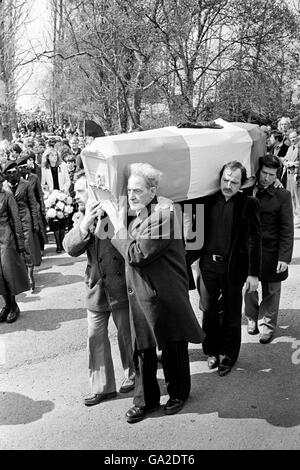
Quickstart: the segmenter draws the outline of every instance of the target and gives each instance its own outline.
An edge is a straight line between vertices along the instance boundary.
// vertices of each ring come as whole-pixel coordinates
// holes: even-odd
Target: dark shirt
[[[55,189],[59,190],[61,188],[59,188],[58,171],[58,167],[54,166],[55,167],[50,166],[51,171],[53,180],[53,189]]]
[[[210,253],[224,256],[228,255],[230,250],[232,237],[234,205],[235,196],[232,196],[226,203],[226,201],[222,193],[220,192],[212,209],[209,218],[208,240],[204,248],[205,251]]]

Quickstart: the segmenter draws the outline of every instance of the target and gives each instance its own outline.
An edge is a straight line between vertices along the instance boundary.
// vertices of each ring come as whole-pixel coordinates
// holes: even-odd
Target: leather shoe
[[[225,356],[220,363],[218,370],[219,376],[223,377],[224,376],[228,374],[231,371],[232,367],[232,363],[229,357]]]
[[[6,306],[5,306],[1,309],[0,316],[0,322],[5,322],[9,313],[9,308]]]
[[[178,399],[172,399],[170,398],[167,402],[165,406],[164,405],[164,410],[165,414],[169,415],[174,414],[181,410],[184,405],[184,400]]]
[[[18,306],[17,306],[9,312],[7,317],[6,320],[7,323],[12,323],[16,321],[19,316],[20,312],[20,310]]]
[[[258,327],[257,326],[257,322],[255,320],[249,319],[248,318],[248,323],[247,330],[248,334],[253,335],[255,335],[259,333]]]
[[[135,383],[134,379],[133,379],[128,378],[124,379],[121,386],[119,390],[120,393],[127,393],[134,389],[135,385]]]
[[[207,361],[208,367],[209,369],[213,369],[217,367],[218,367],[219,363],[219,357],[217,356],[209,356]]]
[[[153,407],[142,407],[134,406],[127,411],[125,415],[128,423],[134,423],[138,422],[142,420],[150,413],[156,411],[160,408],[160,404],[157,405]]]
[[[84,399],[84,402],[85,406],[92,406],[96,405],[100,403],[104,400],[114,398],[117,396],[117,392],[109,392],[111,393],[106,393],[94,394],[89,396]]]
[[[271,342],[272,338],[273,338],[273,334],[271,333],[267,333],[263,334],[260,334],[259,338],[259,342],[263,344],[267,344],[267,343]]]
[[[218,370],[219,376],[221,376],[222,377],[226,375],[231,371],[232,367],[232,366],[221,364],[220,363]]]

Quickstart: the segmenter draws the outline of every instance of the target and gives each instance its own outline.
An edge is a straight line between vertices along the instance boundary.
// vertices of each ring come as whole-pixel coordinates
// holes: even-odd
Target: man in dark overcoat
[[[21,253],[25,252],[25,242],[17,204],[13,196],[2,189],[3,176],[0,172],[0,293],[3,297],[5,304],[0,313],[0,322],[12,323],[17,320],[20,313],[19,307],[16,301],[16,295],[28,290],[29,284],[25,262]]]
[[[33,274],[34,266],[39,266],[41,263],[41,250],[38,235],[39,228],[38,215],[38,206],[32,189],[30,184],[22,178],[17,165],[17,162],[13,161],[8,161],[3,170],[6,180],[3,185],[4,190],[10,192],[14,197],[17,203],[25,240],[26,251],[24,256],[28,270],[28,274],[32,292],[35,287],[35,282]]]
[[[226,375],[235,363],[239,354],[241,342],[242,296],[243,285],[246,283],[245,289],[251,292],[257,289],[261,267],[261,236],[259,214],[259,204],[257,200],[242,193],[240,189],[247,179],[246,170],[241,163],[236,161],[225,164],[220,173],[220,191],[206,198],[204,205],[204,243],[202,249],[197,253],[200,258],[200,269],[203,281],[208,297],[203,310],[203,329],[206,335],[203,345],[203,352],[208,355],[208,367],[212,369],[218,367],[218,372],[220,376]],[[197,258],[194,253],[193,259]]]
[[[190,303],[188,289],[189,285],[183,240],[174,213],[170,208],[161,208],[156,197],[156,193],[161,173],[150,165],[141,163],[131,165],[127,188],[129,206],[135,215],[128,227],[120,218],[120,211],[113,202],[107,200],[101,205],[109,216],[115,228],[115,235],[112,239],[112,243],[125,259],[127,289],[130,308],[130,315],[134,345],[134,356],[136,372],[136,380],[133,407],[126,412],[127,422],[132,423],[140,421],[148,413],[158,409],[160,400],[160,391],[156,376],[157,370],[157,348],[162,351],[161,359],[169,396],[170,397],[164,408],[165,414],[174,414],[182,408],[190,392],[191,383],[188,350],[188,342],[201,344],[204,335]]]
[[[288,276],[288,265],[292,258],[294,233],[292,201],[290,192],[283,188],[275,188],[274,184],[281,168],[281,163],[278,157],[271,155],[267,155],[260,158],[258,176],[256,185],[251,190],[252,194],[260,201],[260,215],[262,230],[262,271],[260,279],[262,288],[262,299],[260,303],[257,290],[245,294],[245,314],[248,320],[248,334],[260,334],[259,339],[260,343],[269,343],[272,339],[277,323],[281,290],[281,284]]]

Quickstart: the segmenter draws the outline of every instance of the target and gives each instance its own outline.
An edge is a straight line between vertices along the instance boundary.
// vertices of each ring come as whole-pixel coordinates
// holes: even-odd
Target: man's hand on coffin
[[[83,219],[80,225],[80,228],[82,232],[88,232],[90,227],[94,224],[96,217],[101,217],[102,213],[101,206],[99,201],[89,200],[88,200],[86,205],[84,218]]]
[[[106,200],[101,202],[101,209],[105,212],[107,213],[115,230],[115,233],[122,228],[126,227],[125,226],[126,215],[127,211],[127,207],[119,206],[114,202],[110,200]]]

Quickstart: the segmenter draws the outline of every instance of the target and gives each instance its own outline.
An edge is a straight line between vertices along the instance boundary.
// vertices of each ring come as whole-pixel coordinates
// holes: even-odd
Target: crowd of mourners
[[[260,126],[266,136],[265,154],[259,159],[257,174],[249,186],[245,167],[238,161],[228,161],[220,171],[220,188],[215,194],[206,197],[204,204],[204,244],[198,250],[187,250],[188,239],[178,237],[178,221],[175,204],[157,194],[161,172],[148,163],[134,163],[126,170],[127,183],[128,215],[108,193],[96,200],[89,200],[88,182],[82,166],[81,150],[94,139],[65,125],[55,128],[42,120],[20,121],[11,141],[0,141],[0,293],[4,299],[0,322],[12,323],[19,317],[20,310],[16,302],[16,295],[27,290],[35,291],[34,267],[40,265],[49,233],[53,230],[57,254],[64,250],[71,256],[88,255],[85,282],[88,331],[89,373],[91,393],[83,402],[88,407],[117,396],[116,384],[108,332],[108,322],[111,314],[118,330],[118,342],[124,374],[122,385],[118,392],[126,393],[134,389],[133,406],[126,413],[127,422],[136,423],[160,408],[160,390],[156,375],[159,349],[169,397],[164,407],[165,414],[174,414],[181,410],[190,394],[191,384],[188,343],[202,343],[209,370],[217,368],[220,377],[227,375],[232,369],[240,354],[241,338],[242,304],[244,300],[248,335],[259,335],[259,342],[263,345],[272,341],[277,325],[282,282],[288,277],[288,266],[292,258],[295,225],[300,227],[300,178],[298,133],[288,118],[282,117],[276,129]],[[198,289],[203,318],[201,327],[190,304],[189,289]],[[113,229],[111,237],[102,237],[109,225]],[[197,279],[191,268],[197,266]],[[261,283],[261,301],[258,291]],[[197,205],[199,201],[189,201]]]
[[[81,150],[89,144],[94,138],[90,136],[84,136],[80,129],[73,128],[69,125],[57,126],[52,125],[50,120],[42,116],[34,119],[26,116],[21,116],[16,129],[12,131],[12,141],[4,140],[0,141],[0,150],[1,226],[0,230],[1,260],[0,292],[5,300],[5,305],[2,310],[0,320],[12,323],[18,318],[20,311],[15,298],[18,293],[30,289],[33,293],[35,289],[34,267],[41,264],[45,245],[48,241],[48,232],[53,232],[56,244],[56,252],[60,254],[63,250],[62,242],[66,231],[71,229],[73,223],[72,219],[76,206],[74,199],[74,183],[75,173],[82,170]],[[24,270],[24,265],[20,260],[20,253],[25,262],[27,274]],[[17,239],[17,247],[13,246]]]

